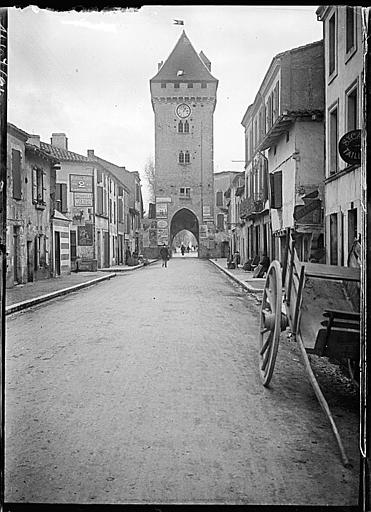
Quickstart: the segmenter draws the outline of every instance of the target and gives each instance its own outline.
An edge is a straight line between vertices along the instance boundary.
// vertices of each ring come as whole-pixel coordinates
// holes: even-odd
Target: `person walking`
[[[184,256],[185,250],[185,246],[183,244],[182,242],[181,249],[182,256]]]
[[[167,263],[169,259],[169,252],[168,248],[165,244],[161,247],[160,251],[160,255],[162,259],[162,267],[168,268],[167,267]]]

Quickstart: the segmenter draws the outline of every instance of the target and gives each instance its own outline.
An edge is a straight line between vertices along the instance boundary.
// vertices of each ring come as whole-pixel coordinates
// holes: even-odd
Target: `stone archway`
[[[170,226],[170,247],[176,234],[182,230],[186,230],[192,233],[195,237],[199,246],[199,223],[197,218],[195,214],[190,210],[186,208],[182,208],[175,213],[172,218]]]

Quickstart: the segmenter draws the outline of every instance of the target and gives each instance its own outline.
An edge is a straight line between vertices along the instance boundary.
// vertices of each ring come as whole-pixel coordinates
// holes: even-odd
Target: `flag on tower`
[[[182,20],[174,20],[174,24],[179,25],[184,25],[184,21]]]

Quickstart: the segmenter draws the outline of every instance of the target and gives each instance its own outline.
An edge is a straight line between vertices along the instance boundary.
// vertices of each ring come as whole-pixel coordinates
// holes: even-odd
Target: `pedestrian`
[[[181,249],[182,256],[184,256],[185,250],[185,246],[183,244],[182,242]]]
[[[162,259],[162,267],[168,268],[167,267],[167,263],[169,259],[169,252],[168,248],[165,244],[161,247],[160,251],[160,255]]]
[[[131,256],[131,252],[129,248],[127,248],[125,252],[125,261],[126,265],[129,265],[130,264]]]
[[[191,252],[190,251],[190,247],[188,245],[187,247],[187,253]]]

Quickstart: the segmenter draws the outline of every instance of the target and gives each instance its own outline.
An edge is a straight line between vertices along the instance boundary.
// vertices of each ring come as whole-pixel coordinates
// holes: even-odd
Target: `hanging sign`
[[[346,163],[351,164],[361,164],[361,130],[353,130],[345,134],[340,140],[338,144],[339,153],[341,157]]]

